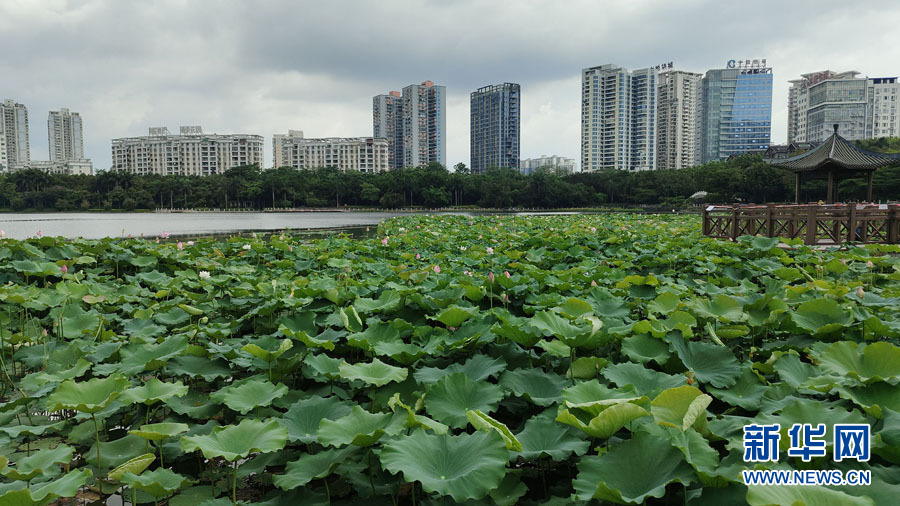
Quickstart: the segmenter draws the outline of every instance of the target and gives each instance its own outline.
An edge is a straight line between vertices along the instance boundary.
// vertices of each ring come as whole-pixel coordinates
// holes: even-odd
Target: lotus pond
[[[287,236],[244,237],[183,243],[125,239],[71,240],[46,237],[0,243],[0,505],[86,504],[115,497],[126,503],[185,505],[270,504],[569,504],[587,502],[671,504],[895,504],[900,494],[900,259],[897,247],[873,246],[827,251],[747,236],[734,243],[702,238],[697,217],[622,215],[592,216],[411,216],[382,222],[377,239],[357,240],[342,235],[316,241]],[[871,470],[869,486],[744,486],[740,470],[751,469]],[[871,460],[833,462],[830,432],[833,423],[871,423]],[[756,423],[781,424],[779,462],[744,463],[743,426]],[[786,455],[792,423],[828,423],[828,456],[805,461]]]

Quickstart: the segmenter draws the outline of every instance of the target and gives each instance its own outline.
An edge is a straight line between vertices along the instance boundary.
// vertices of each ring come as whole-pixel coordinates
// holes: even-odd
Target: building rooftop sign
[[[739,59],[737,60],[733,59],[728,61],[726,65],[728,69],[740,69],[742,74],[772,74],[772,69],[767,66],[767,59]]]

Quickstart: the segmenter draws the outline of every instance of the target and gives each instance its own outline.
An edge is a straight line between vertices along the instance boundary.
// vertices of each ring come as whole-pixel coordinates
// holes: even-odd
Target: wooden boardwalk
[[[897,244],[900,233],[900,204],[830,204],[782,205],[771,204],[767,205],[709,205],[703,211],[702,231],[705,236],[733,240],[742,235],[758,235],[769,237],[800,238],[808,245],[834,245],[846,242]]]

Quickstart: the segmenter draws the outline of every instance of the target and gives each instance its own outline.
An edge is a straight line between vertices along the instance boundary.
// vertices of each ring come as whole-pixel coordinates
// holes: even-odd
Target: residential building
[[[659,74],[656,140],[657,169],[677,169],[694,166],[699,163],[700,84],[702,79],[702,74],[675,70],[667,70]]]
[[[811,142],[822,142],[832,134],[834,125],[838,125],[838,134],[849,140],[883,137],[900,137],[900,122],[897,117],[897,95],[900,88],[896,77],[884,77],[878,78],[858,77],[859,71],[850,71],[838,73],[830,70],[804,74],[800,78],[790,81],[789,98],[788,141]]]
[[[630,71],[612,64],[582,69],[582,132],[581,145],[582,171],[593,171],[609,167],[625,170],[650,170],[656,168],[656,153],[657,71],[653,68]]]
[[[80,160],[84,158],[84,152],[82,128],[82,121],[79,113],[70,111],[64,107],[59,111],[50,111],[48,117],[48,136],[50,161]]]
[[[390,170],[389,158],[390,146],[388,139],[367,137],[345,138],[304,138],[302,131],[289,130],[288,135],[276,134],[273,138],[274,167],[290,166],[299,169],[307,169],[333,167],[341,171],[355,171],[372,173]]]
[[[520,172],[526,175],[532,174],[536,169],[547,168],[571,174],[577,171],[577,163],[575,159],[556,155],[548,156],[543,154],[540,158],[522,159],[520,162]]]
[[[391,91],[387,94],[373,96],[373,135],[377,138],[387,138],[389,147],[389,168],[397,168],[402,167],[403,153],[403,125],[402,121],[403,115],[403,101],[401,91]]]
[[[482,174],[489,168],[505,167],[519,169],[521,97],[520,85],[512,82],[482,87],[470,94],[470,145],[471,169],[473,174]]]
[[[379,95],[373,98],[373,137],[385,138],[392,144],[391,149],[393,157],[392,168],[413,167],[424,166],[431,162],[437,162],[446,167],[446,87],[436,85],[431,81],[425,81],[420,85],[411,85],[404,88],[402,93],[392,92],[387,95]]]
[[[125,171],[141,175],[149,174],[168,175],[193,175],[204,176],[223,173],[234,167],[252,165],[263,166],[263,137],[258,135],[240,134],[205,134],[199,126],[182,126],[178,135],[170,134],[166,127],[150,128],[147,136],[112,139],[112,170]]]
[[[763,153],[768,149],[771,138],[772,68],[767,65],[765,59],[749,60],[730,60],[725,68],[708,70],[701,82],[701,123],[700,128],[701,164],[747,153]]]
[[[72,159],[70,160],[61,160],[39,161],[34,160],[16,165],[12,170],[19,171],[17,170],[36,169],[51,174],[78,175],[89,175],[93,174],[92,161],[87,159]]]
[[[17,103],[13,100],[8,99],[0,104],[0,133],[5,139],[5,158],[0,160],[0,164],[7,170],[19,164],[30,161],[29,123],[27,109],[23,104]]]

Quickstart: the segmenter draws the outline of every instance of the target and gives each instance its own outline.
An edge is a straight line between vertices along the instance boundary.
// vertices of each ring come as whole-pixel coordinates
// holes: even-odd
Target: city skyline
[[[788,81],[821,69],[854,69],[869,77],[897,76],[900,52],[889,36],[900,14],[900,5],[878,1],[860,7],[831,2],[768,3],[749,8],[701,1],[688,7],[658,3],[598,6],[577,2],[562,9],[538,2],[515,10],[515,22],[497,29],[490,20],[507,14],[500,5],[479,4],[483,15],[476,21],[467,16],[474,6],[427,4],[402,9],[405,3],[371,5],[340,2],[317,6],[317,17],[279,24],[285,5],[204,4],[146,5],[97,1],[73,6],[54,2],[3,4],[0,8],[0,44],[22,48],[0,63],[0,75],[17,77],[2,84],[0,95],[27,105],[33,120],[65,105],[85,119],[85,154],[98,170],[110,167],[109,141],[113,138],[142,135],[150,125],[203,124],[208,132],[250,132],[267,136],[299,128],[315,137],[371,136],[371,97],[404,84],[430,80],[447,86],[447,166],[469,161],[469,93],[488,82],[517,82],[528,91],[522,110],[521,159],[552,153],[577,158],[580,151],[580,69],[610,62],[634,70],[673,59],[677,70],[702,73],[734,59],[766,56],[774,73],[772,144],[786,143]],[[49,152],[42,126],[32,120],[31,154]],[[852,39],[835,36],[847,22],[867,27]],[[342,36],[333,35],[324,20],[342,20]],[[398,23],[411,27],[406,32],[379,28]],[[678,27],[687,22],[704,29],[686,31]],[[266,141],[264,160],[272,160],[271,145]],[[631,45],[615,44],[637,33]],[[315,43],[315,52],[302,49]],[[166,23],[148,22],[165,17]]]

